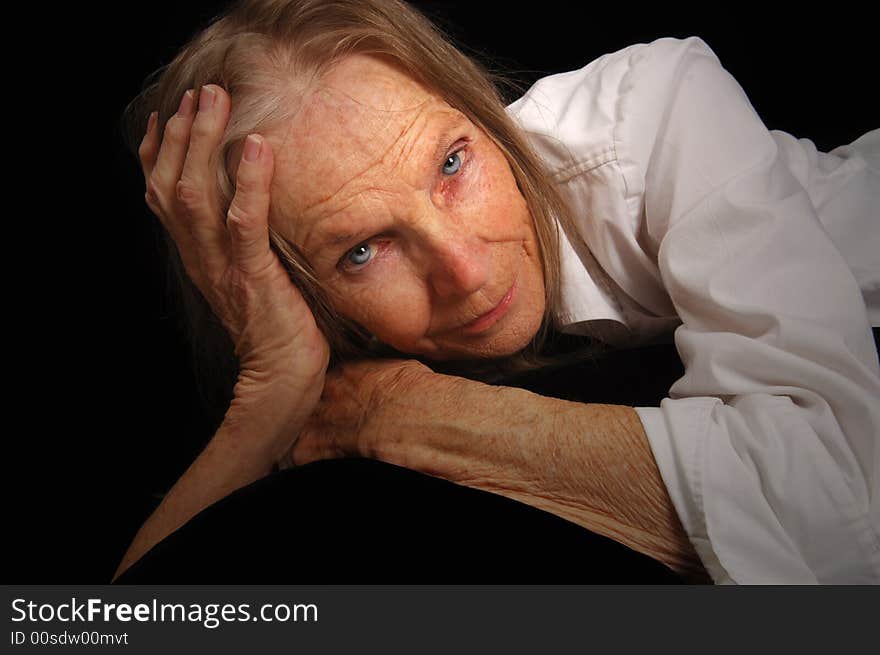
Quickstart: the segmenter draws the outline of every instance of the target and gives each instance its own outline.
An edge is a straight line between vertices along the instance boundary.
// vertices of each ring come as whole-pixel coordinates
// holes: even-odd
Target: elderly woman
[[[194,38],[135,104],[149,117],[139,150],[148,204],[173,239],[186,272],[228,332],[240,366],[233,399],[218,432],[136,535],[119,572],[208,505],[275,469],[340,456],[369,457],[512,498],[614,539],[687,576],[705,571],[717,582],[880,582],[880,527],[877,508],[880,419],[880,371],[870,325],[880,323],[879,131],[829,153],[762,124],[742,90],[702,39],[662,39],[601,57],[580,70],[544,78],[507,108],[484,70],[452,47],[420,14],[396,0],[255,0],[240,3]],[[672,334],[686,370],[658,408],[574,403],[447,373],[450,362],[460,370],[535,365],[551,332],[589,335],[612,345],[636,345]]]

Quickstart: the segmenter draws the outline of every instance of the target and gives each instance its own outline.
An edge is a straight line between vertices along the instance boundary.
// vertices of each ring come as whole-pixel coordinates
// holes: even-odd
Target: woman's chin
[[[521,351],[529,345],[537,331],[537,326],[534,331],[500,334],[469,342],[451,344],[439,344],[433,349],[418,353],[418,355],[429,360],[441,362],[498,359],[513,355]]]
[[[384,342],[400,352],[434,361],[459,361],[497,359],[514,355],[527,347],[541,328],[543,317],[543,303],[534,302],[524,305],[529,309],[523,310],[522,303],[500,321],[479,334],[470,334],[465,330],[445,334],[440,338],[436,337],[430,338],[426,337],[405,343]],[[544,299],[538,296],[539,301]]]

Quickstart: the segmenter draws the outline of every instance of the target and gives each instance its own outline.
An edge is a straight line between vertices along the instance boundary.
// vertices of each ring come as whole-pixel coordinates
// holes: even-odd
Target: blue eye
[[[451,176],[458,172],[461,166],[461,158],[458,152],[455,152],[447,158],[442,168],[443,174]]]
[[[363,242],[351,250],[346,257],[346,261],[356,266],[361,266],[372,260],[373,252],[369,244]]]

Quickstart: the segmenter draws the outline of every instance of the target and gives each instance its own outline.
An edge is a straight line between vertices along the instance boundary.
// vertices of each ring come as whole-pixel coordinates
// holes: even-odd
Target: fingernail
[[[199,104],[199,111],[205,111],[209,110],[214,106],[216,95],[214,90],[206,86],[203,86],[200,91]]]
[[[151,132],[157,120],[158,112],[154,111],[149,114],[146,130],[146,134],[147,133]]]
[[[187,90],[184,95],[179,106],[178,113],[179,116],[188,117],[192,115],[194,106],[194,95],[192,90]]]
[[[256,161],[259,157],[262,143],[262,139],[257,135],[249,135],[246,140],[244,146],[244,160],[251,162]]]

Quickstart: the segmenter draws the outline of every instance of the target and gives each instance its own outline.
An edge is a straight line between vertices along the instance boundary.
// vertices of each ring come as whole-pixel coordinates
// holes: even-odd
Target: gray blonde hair
[[[156,72],[126,110],[124,122],[130,149],[135,152],[150,112],[158,109],[157,130],[173,115],[184,92],[210,83],[222,86],[231,97],[231,114],[222,143],[217,176],[217,188],[225,210],[234,195],[233,161],[248,133],[265,133],[291,117],[306,86],[339,60],[353,53],[388,56],[411,76],[465,115],[494,141],[506,158],[535,223],[545,280],[546,311],[541,327],[526,349],[513,356],[491,362],[431,363],[435,367],[486,380],[539,365],[548,334],[554,327],[560,288],[558,223],[572,235],[570,211],[525,137],[508,114],[499,87],[510,82],[491,72],[456,48],[430,20],[401,0],[245,0],[235,3],[184,46],[171,63]],[[339,315],[329,303],[304,255],[270,227],[270,244],[311,307],[318,324],[329,340],[334,361],[365,357],[405,355],[375,342],[363,328]],[[227,400],[234,380],[232,348],[206,304],[185,274],[168,235],[169,260],[179,282],[199,376],[225,378]]]

